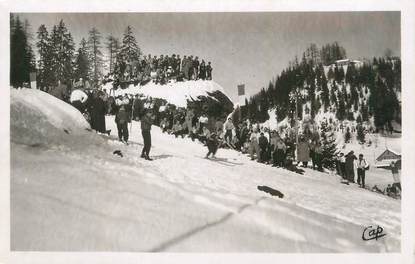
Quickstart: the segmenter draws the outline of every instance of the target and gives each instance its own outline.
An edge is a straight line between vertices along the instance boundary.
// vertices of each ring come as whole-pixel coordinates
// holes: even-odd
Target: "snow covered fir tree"
[[[10,18],[10,56],[11,249],[21,251],[76,251],[205,252],[396,252],[400,250],[401,144],[401,59],[397,48],[366,57],[358,44],[336,42],[338,35],[326,38],[334,41],[322,45],[306,44],[293,48],[282,39],[268,37],[275,31],[292,36],[274,24],[280,17],[273,14],[245,20],[258,14],[199,14],[196,18],[186,14],[86,14],[58,14],[49,20],[36,14],[12,14]],[[372,222],[385,227],[388,235],[378,244],[361,243],[362,227]],[[269,76],[271,64],[259,62],[270,57],[276,61],[283,59],[273,76]],[[239,83],[245,78],[269,85],[245,86]],[[166,31],[166,20],[172,32],[183,32],[185,23],[189,34],[177,36]],[[265,44],[266,56],[256,46],[259,41],[272,44],[272,49]],[[244,39],[254,28],[259,40]],[[221,22],[223,27],[204,34],[213,24]],[[245,27],[236,34],[234,20]],[[230,78],[235,87],[222,86]],[[323,19],[332,28],[332,17]],[[256,54],[255,60],[247,60],[252,54]],[[312,40],[314,35],[303,33]],[[369,16],[382,16],[381,12]]]

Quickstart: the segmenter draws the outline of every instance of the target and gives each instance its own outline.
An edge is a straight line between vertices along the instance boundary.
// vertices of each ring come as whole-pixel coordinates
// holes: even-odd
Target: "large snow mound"
[[[209,94],[214,92],[219,91],[225,95],[229,98],[222,86],[215,82],[210,80],[209,81],[203,80],[198,80],[196,81],[190,81],[170,83],[162,85],[151,82],[145,85],[141,86],[134,86],[133,84],[129,85],[126,89],[118,89],[114,92],[116,96],[126,94],[142,94],[149,97],[158,98],[166,100],[168,103],[173,104],[179,107],[187,107],[187,100],[193,101],[191,100],[197,101],[199,96],[211,97]],[[112,82],[106,84],[103,88],[109,91],[112,87]]]
[[[11,89],[11,95],[10,116],[11,142],[30,145],[43,145],[53,143],[61,143],[68,138],[68,134],[83,134],[90,126],[81,113],[77,109],[63,101],[49,94],[39,90],[29,89]]]

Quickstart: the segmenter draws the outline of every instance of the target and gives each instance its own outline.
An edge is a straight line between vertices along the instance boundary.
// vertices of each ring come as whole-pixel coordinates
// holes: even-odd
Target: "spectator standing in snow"
[[[181,63],[181,73],[182,71],[184,75],[184,79],[185,77],[188,81],[187,65],[187,60],[188,60],[186,55],[184,55],[182,60]]]
[[[285,159],[285,151],[286,147],[283,141],[275,130],[271,134],[271,140],[273,162],[273,166],[282,167],[284,167]]]
[[[205,80],[206,78],[206,65],[204,60],[202,60],[199,68],[199,79]]]
[[[363,157],[363,154],[359,154],[359,157],[357,163],[357,176],[358,174],[357,183],[361,186],[359,187],[365,188],[365,171],[368,165],[366,161]]]
[[[204,127],[207,126],[208,122],[208,116],[207,118],[206,114],[202,114],[202,116],[200,116],[198,122],[199,120],[199,134],[202,133]]]
[[[90,105],[90,110],[89,108],[91,119],[91,128],[101,133],[106,133],[105,115],[106,111],[106,105],[103,99],[102,98],[102,92],[94,91],[92,99]]]
[[[192,77],[193,73],[193,64],[194,58],[193,60],[193,55],[192,55],[188,57],[186,65],[187,67],[186,66],[187,76],[188,76],[187,80],[191,80],[193,76]]]
[[[192,127],[192,122],[194,115],[194,113],[192,109],[188,109],[186,113],[185,120],[187,130],[189,135],[191,136],[192,132],[193,134]]]
[[[125,108],[125,105],[121,105],[118,110],[115,117],[115,122],[117,126],[118,133],[118,137],[120,141],[125,143],[127,144],[129,136],[128,127],[128,123],[131,122],[129,118],[129,116]]]
[[[320,142],[315,142],[314,149],[314,157],[316,164],[318,172],[319,171],[323,171],[322,162],[322,148]],[[314,167],[314,160],[313,162],[313,169]]]
[[[228,118],[224,125],[225,129],[226,132],[224,137],[225,141],[226,141],[230,144],[232,141],[232,130],[235,128],[232,121],[232,118]]]
[[[193,80],[198,80],[199,78],[199,62],[198,57],[197,55],[192,63],[192,72]]]
[[[261,132],[259,137],[258,140],[258,144],[260,149],[260,153],[258,161],[261,162],[265,162],[267,159],[267,155],[268,141],[263,132]]]
[[[208,80],[212,80],[212,71],[211,62],[208,62],[208,65],[206,65],[206,79]]]
[[[257,128],[254,128],[251,133],[249,140],[250,140],[249,151],[251,159],[252,160],[254,160],[254,153],[256,153],[256,157],[258,161],[260,158],[260,151],[258,139],[259,137]]]
[[[345,167],[346,177],[349,182],[355,183],[354,176],[355,176],[354,171],[354,160],[357,160],[357,158],[354,154],[354,151],[350,151],[345,157]]]
[[[308,143],[303,135],[301,135],[299,139],[298,145],[297,148],[297,159],[298,163],[302,162],[303,166],[303,167],[307,167],[308,163],[310,160],[310,154],[309,143]]]
[[[393,182],[392,186],[398,189],[399,189],[399,193],[401,190],[401,186],[399,170],[399,164],[396,162],[392,161],[390,165],[391,170],[393,179],[394,182]]]
[[[77,90],[73,90],[70,97],[70,101],[72,105],[76,108],[82,113],[84,113],[86,105],[86,103],[88,99],[88,95],[83,91],[79,89],[75,89]]]
[[[144,143],[144,146],[142,150],[141,157],[146,159],[147,160],[152,160],[149,156],[150,151],[151,147],[151,128],[154,118],[152,114],[148,109],[146,113],[145,113],[141,119],[141,130]]]
[[[343,179],[347,180],[346,167],[346,159],[344,153],[340,153],[339,155],[340,169],[340,175],[341,175]]]

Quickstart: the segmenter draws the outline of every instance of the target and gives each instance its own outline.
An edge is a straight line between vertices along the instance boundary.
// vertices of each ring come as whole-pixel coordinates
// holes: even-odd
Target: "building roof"
[[[401,158],[401,154],[398,152],[390,149],[386,149],[385,151],[376,158],[376,161],[382,161],[389,160],[387,161],[397,160]]]

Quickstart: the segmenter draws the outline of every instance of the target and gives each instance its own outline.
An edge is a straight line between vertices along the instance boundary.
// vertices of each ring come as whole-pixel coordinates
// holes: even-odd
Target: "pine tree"
[[[90,74],[90,78],[96,85],[101,78],[102,78],[103,74],[103,55],[101,51],[101,37],[102,39],[100,32],[94,27],[89,31],[88,46],[88,47],[90,66],[91,73]]]
[[[30,78],[30,72],[32,68],[32,55],[29,49],[27,38],[23,25],[18,16],[10,16],[10,25],[13,30],[11,33],[10,44],[10,84],[15,87],[22,87],[24,82],[29,82]]]
[[[336,161],[337,147],[335,143],[336,139],[335,138],[334,131],[331,130],[328,125],[327,122],[322,122],[321,125],[321,134],[320,139],[322,150],[322,161],[323,167],[330,169],[334,169],[335,167]]]
[[[50,44],[52,52],[52,61],[53,69],[55,73],[55,77],[54,84],[56,85],[58,81],[64,81],[70,84],[73,77],[73,65],[74,53],[75,49],[72,36],[66,27],[65,23],[61,19],[59,23],[53,27],[50,39]]]
[[[115,65],[117,55],[120,47],[119,40],[111,35],[110,34],[107,38],[107,47],[109,59],[109,72],[112,73],[113,73]]]
[[[88,45],[87,41],[83,38],[82,37],[76,56],[75,63],[75,67],[74,78],[78,81],[80,77],[81,78],[85,81],[89,80],[89,78],[91,70],[90,71],[91,66],[89,58]]]
[[[326,111],[327,111],[330,106],[329,91],[327,84],[327,82],[324,76],[323,75],[322,82],[322,88],[321,97],[325,112]]]
[[[38,42],[37,40],[36,46],[38,50],[39,57],[38,64],[39,70],[37,83],[41,90],[45,90],[48,86],[52,85],[53,80],[55,79],[54,76],[55,74],[53,70],[51,48],[49,35],[46,27],[43,23],[39,28],[37,34]]]
[[[126,61],[133,62],[138,61],[141,55],[141,51],[139,47],[132,31],[132,27],[131,26],[127,26],[127,27],[124,34],[122,42],[122,45],[120,49],[120,54]]]
[[[362,145],[365,141],[365,134],[363,126],[360,124],[358,124],[356,130],[357,128],[357,138],[358,140]]]

